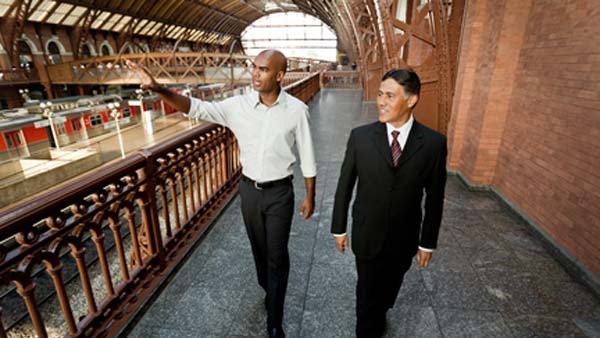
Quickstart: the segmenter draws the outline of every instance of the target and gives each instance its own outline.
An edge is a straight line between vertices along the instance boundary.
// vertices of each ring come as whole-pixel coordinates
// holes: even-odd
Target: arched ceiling
[[[335,30],[340,40],[344,40],[336,26],[339,20],[342,1],[325,0],[119,0],[0,0],[0,19],[8,17],[18,17],[24,20],[51,24],[86,27],[91,29],[121,32],[130,35],[144,35],[211,43],[227,44],[232,40],[237,40],[244,29],[257,19],[276,12],[299,11],[317,17]],[[343,47],[346,41],[340,41]]]
[[[199,41],[199,32],[216,33],[222,37],[237,39],[243,30],[254,21],[266,15],[277,12],[300,11],[317,17],[335,29],[327,5],[334,2],[329,0],[170,0],[22,0],[0,2],[0,17],[14,15],[18,10],[25,15],[25,20],[62,25],[80,25],[84,22],[91,22],[91,29],[118,31],[130,30],[133,34],[154,35],[158,27],[172,31],[171,37],[179,39],[182,35],[184,40]]]

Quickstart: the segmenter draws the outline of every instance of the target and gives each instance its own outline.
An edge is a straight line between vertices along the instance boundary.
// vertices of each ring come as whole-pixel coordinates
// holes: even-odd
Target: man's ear
[[[407,103],[409,108],[414,108],[414,107],[418,101],[419,97],[418,95],[412,95],[408,98],[408,102]]]
[[[283,71],[279,71],[277,74],[276,78],[277,82],[281,83],[282,82],[285,75],[285,72]]]

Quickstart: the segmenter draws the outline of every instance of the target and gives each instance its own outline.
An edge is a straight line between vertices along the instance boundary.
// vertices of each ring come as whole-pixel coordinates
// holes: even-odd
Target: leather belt
[[[276,180],[263,182],[257,182],[248,177],[244,175],[242,175],[241,179],[246,182],[251,184],[258,190],[262,190],[266,188],[274,187],[275,186],[288,184],[292,181],[293,177],[293,175],[288,176],[284,178]]]

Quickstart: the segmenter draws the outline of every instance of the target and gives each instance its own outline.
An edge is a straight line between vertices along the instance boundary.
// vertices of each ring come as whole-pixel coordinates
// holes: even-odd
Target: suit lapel
[[[375,147],[380,154],[388,165],[393,168],[391,152],[390,146],[388,142],[386,124],[377,122],[373,127],[373,131],[370,135],[375,145]]]
[[[399,160],[398,169],[415,154],[423,145],[423,131],[421,125],[415,120],[411,129],[406,143]],[[390,156],[391,159],[391,153]]]

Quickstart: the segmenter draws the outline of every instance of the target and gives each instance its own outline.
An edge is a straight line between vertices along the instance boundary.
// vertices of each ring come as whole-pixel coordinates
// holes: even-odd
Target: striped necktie
[[[391,144],[391,148],[393,163],[394,167],[398,167],[400,157],[402,153],[402,151],[399,143],[397,137],[398,139],[399,132],[395,130],[391,132],[393,140]]]

